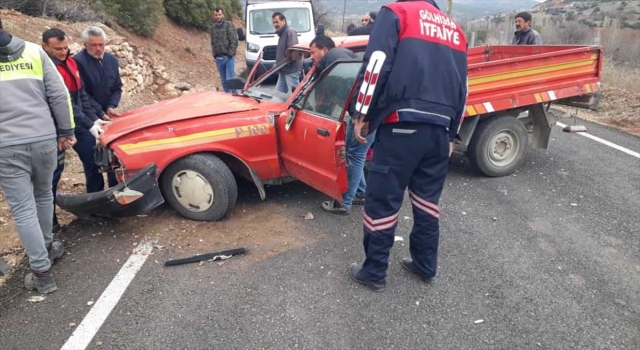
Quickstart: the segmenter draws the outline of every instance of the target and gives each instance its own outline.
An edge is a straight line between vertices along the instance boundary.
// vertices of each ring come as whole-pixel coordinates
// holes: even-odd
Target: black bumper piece
[[[76,215],[82,218],[116,218],[133,216],[150,211],[164,203],[157,181],[156,174],[157,168],[155,164],[151,163],[126,181],[126,185],[123,183],[103,191],[77,195],[67,195],[59,194],[56,198],[56,204],[63,209]],[[122,204],[118,202],[116,195],[125,190],[125,188],[140,192],[143,196],[132,202],[127,204]]]

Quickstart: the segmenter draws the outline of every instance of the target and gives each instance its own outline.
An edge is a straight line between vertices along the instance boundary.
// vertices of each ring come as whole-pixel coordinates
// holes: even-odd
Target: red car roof
[[[363,35],[361,36],[354,36],[332,37],[332,38],[338,47],[342,47],[350,49],[359,48],[366,48],[369,39],[369,35]],[[308,50],[309,48],[310,42],[305,42],[294,46],[295,49],[304,50]]]

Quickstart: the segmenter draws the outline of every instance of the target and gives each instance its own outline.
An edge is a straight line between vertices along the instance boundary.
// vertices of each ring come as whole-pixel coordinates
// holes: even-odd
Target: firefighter
[[[467,96],[467,42],[463,31],[456,23],[440,10],[434,0],[400,0],[382,7],[370,38],[363,65],[365,69],[360,77],[354,132],[359,142],[366,143],[366,136],[376,129],[375,150],[368,173],[363,225],[364,237],[363,241],[366,258],[362,265],[354,263],[347,269],[351,278],[375,291],[384,290],[389,256],[406,188],[413,206],[414,225],[410,235],[410,247],[411,259],[402,259],[402,266],[428,283],[435,282],[439,239],[439,203],[455,138],[459,130]]]

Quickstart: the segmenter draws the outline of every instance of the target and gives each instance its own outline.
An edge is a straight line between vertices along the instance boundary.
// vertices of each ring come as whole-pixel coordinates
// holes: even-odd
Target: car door
[[[347,186],[346,157],[346,126],[343,120],[348,106],[347,102],[362,64],[361,60],[337,61],[322,72],[318,78],[302,91],[298,102],[293,104],[289,111],[279,118],[278,127],[280,159],[287,172],[292,176],[331,197],[342,201],[342,193],[346,192]]]

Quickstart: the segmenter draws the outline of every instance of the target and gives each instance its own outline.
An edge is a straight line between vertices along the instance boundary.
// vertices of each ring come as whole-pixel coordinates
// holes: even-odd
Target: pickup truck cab
[[[333,38],[338,46],[349,48],[358,54],[356,59],[336,61],[314,78],[315,66],[302,78],[302,82],[292,94],[282,94],[266,82],[288,62],[283,61],[255,80],[255,68],[245,82],[241,77],[227,81],[242,92],[236,95],[207,91],[186,95],[127,112],[106,127],[96,153],[98,165],[105,171],[115,171],[121,183],[114,188],[99,193],[58,197],[58,206],[81,216],[127,216],[150,210],[166,201],[181,215],[192,220],[214,221],[221,219],[234,207],[237,197],[236,176],[251,180],[264,200],[266,186],[298,180],[339,201],[347,187],[345,138],[347,101],[354,95],[368,37]],[[546,112],[552,102],[577,98],[597,90],[601,78],[602,50],[599,46],[489,46],[469,49],[469,98],[458,141],[468,149],[467,155],[478,171],[487,176],[503,176],[512,173],[522,160],[529,143],[529,134],[517,115],[527,111],[532,119],[531,142],[537,148],[547,148],[554,117]],[[302,44],[288,49],[288,60],[304,60],[310,56],[308,44]]]

